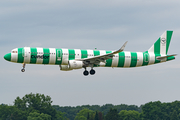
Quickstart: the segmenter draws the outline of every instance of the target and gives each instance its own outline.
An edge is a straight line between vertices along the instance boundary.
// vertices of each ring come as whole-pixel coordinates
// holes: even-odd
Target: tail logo
[[[161,38],[161,43],[164,45],[166,42],[166,38]]]

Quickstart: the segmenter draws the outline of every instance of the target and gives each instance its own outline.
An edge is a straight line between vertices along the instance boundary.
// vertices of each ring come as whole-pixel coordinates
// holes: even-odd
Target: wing
[[[126,41],[122,47],[118,50],[111,53],[106,54],[92,57],[91,58],[77,59],[75,60],[79,61],[83,61],[88,64],[93,64],[97,65],[101,62],[104,62],[105,64],[105,60],[110,59],[112,59],[114,55],[115,54],[119,53],[123,51],[128,41]]]

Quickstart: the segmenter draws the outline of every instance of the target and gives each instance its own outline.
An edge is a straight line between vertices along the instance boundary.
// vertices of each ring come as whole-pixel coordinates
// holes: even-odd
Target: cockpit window
[[[12,53],[17,53],[17,51],[12,51]]]

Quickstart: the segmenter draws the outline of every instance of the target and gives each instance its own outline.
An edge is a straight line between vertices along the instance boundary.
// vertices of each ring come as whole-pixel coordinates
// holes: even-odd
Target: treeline
[[[88,109],[94,112],[93,115],[94,113],[93,117],[94,115],[95,117],[95,112],[98,111],[100,112],[103,113],[103,115],[105,115],[109,112],[111,108],[116,109],[117,109],[118,113],[119,112],[123,110],[127,110],[127,111],[131,110],[138,111],[140,114],[141,110],[141,107],[139,107],[135,105],[127,105],[123,104],[119,105],[107,104],[102,106],[96,105],[91,105],[93,106],[88,105],[84,105],[75,107],[68,106],[64,107],[61,107],[57,105],[53,105],[53,109],[54,108],[58,111],[60,111],[66,113],[65,116],[71,120],[75,120],[74,119],[79,112],[84,109]]]
[[[0,120],[67,120],[66,116],[65,118],[63,113],[54,109],[51,104],[52,103],[51,98],[51,97],[43,95],[44,94],[33,94],[32,93],[25,95],[23,98],[17,97],[14,102],[14,105],[10,106],[2,104],[0,106]]]
[[[51,105],[52,103],[51,98],[42,94],[33,94],[32,93],[25,95],[23,98],[17,97],[14,102],[14,105],[9,105],[1,104],[0,107],[0,120],[180,120],[180,101],[175,101],[171,103],[162,103],[159,101],[146,103],[145,105],[141,105],[140,107],[133,105],[124,105],[126,104],[117,105],[107,104],[102,106],[96,105],[86,105],[74,107],[66,106],[68,107],[61,107],[57,105]]]
[[[180,120],[180,101],[175,101],[171,103],[162,103],[159,101],[155,101],[157,102],[150,102],[140,106],[140,107],[133,105],[123,105],[125,104],[117,105],[107,104],[102,106],[96,105],[91,105],[93,106],[86,105],[74,107],[60,107],[55,105],[53,106],[56,110],[67,113],[64,115],[71,120]]]

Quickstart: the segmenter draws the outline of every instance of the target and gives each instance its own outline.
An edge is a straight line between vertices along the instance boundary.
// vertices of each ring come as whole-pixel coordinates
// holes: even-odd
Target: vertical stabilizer
[[[149,53],[160,54],[162,56],[168,55],[167,54],[169,47],[173,31],[165,31],[154,44],[148,51]]]

